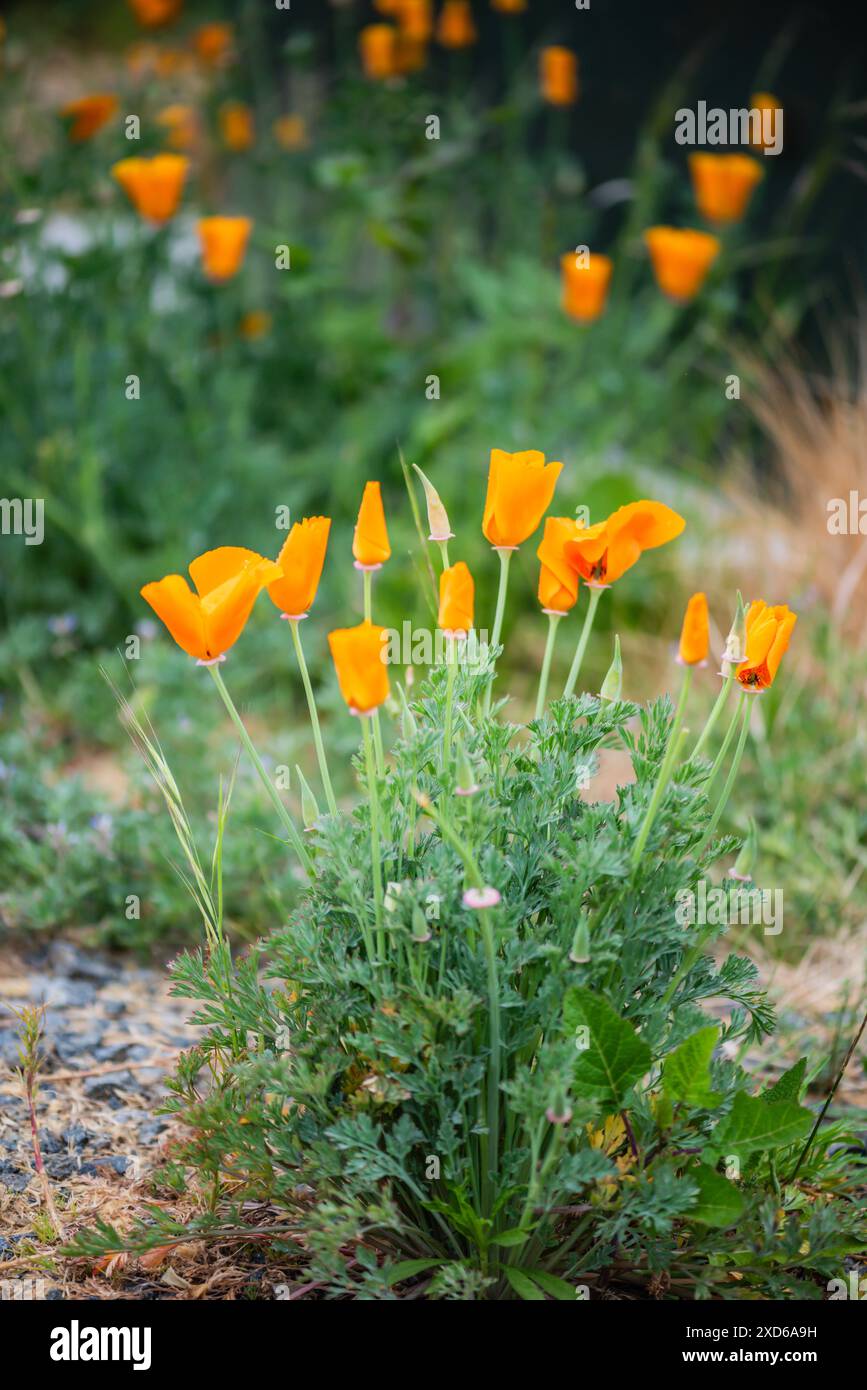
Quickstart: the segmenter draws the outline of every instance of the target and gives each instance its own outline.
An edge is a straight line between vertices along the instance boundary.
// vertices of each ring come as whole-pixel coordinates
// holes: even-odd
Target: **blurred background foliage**
[[[514,17],[474,0],[479,42],[457,52],[432,43],[418,72],[371,82],[358,61],[358,30],[381,18],[368,3],[184,3],[170,25],[142,28],[124,2],[8,6],[0,82],[0,493],[46,499],[45,545],[0,537],[0,928],[81,927],[131,945],[196,928],[168,865],[171,832],[129,754],[100,670],[138,634],[142,658],[128,663],[138,706],[152,716],[205,838],[211,829],[218,769],[230,773],[236,753],[219,709],[138,598],[139,586],[226,542],[277,554],[277,508],[335,518],[323,585],[304,638],[326,716],[339,712],[323,634],[358,613],[361,587],[349,560],[352,525],[365,478],[382,480],[395,556],[376,582],[379,621],[425,620],[424,565],[404,487],[399,452],[433,478],[452,516],[456,552],[476,573],[479,626],[492,607],[496,574],[479,526],[489,448],[540,448],[566,464],[554,511],[588,507],[593,520],[637,496],[658,496],[688,517],[684,540],[649,557],[603,604],[586,674],[591,689],[607,667],[614,630],[624,638],[627,695],[642,697],[673,681],[670,652],[687,594],[706,588],[720,637],[727,630],[734,590],[792,604],[803,616],[786,682],[763,703],[736,826],[755,813],[763,836],[763,881],[786,884],[798,918],[778,948],[797,951],[806,934],[864,920],[864,540],[827,534],[826,500],[864,485],[865,394],[858,339],[865,203],[863,43],[836,7],[670,5],[541,3]],[[746,107],[755,91],[772,91],[784,106],[786,136],[743,220],[723,229],[721,253],[696,300],[676,305],[658,291],[641,235],[653,223],[702,227],[674,120],[680,106]],[[274,764],[311,766],[301,690],[275,611],[263,600],[230,662],[230,684]],[[233,919],[242,935],[269,929],[291,899],[290,877],[244,768],[234,797]],[[160,230],[138,221],[109,171],[118,158],[161,151],[173,139],[166,109],[190,113],[190,174],[179,213]],[[505,638],[517,712],[533,691],[545,632],[535,600],[537,563],[529,542],[517,558]],[[561,310],[559,256],[585,242],[615,261],[608,307],[596,322],[581,325]],[[194,219],[205,213],[249,214],[256,222],[243,269],[227,284],[211,285],[200,270]],[[541,47],[565,43],[579,58],[579,100],[562,109],[543,102],[537,77]],[[63,105],[93,91],[117,94],[118,114],[89,140],[69,141]],[[255,135],[247,148],[226,149],[225,104],[248,105]],[[347,789],[355,731],[342,716],[328,718],[328,737]],[[203,63],[195,35],[213,21],[232,25],[223,61]],[[711,672],[698,684],[697,712],[716,692]],[[142,919],[124,917],[126,895],[141,894]],[[139,116],[140,140],[126,139],[127,115]],[[564,623],[558,660],[565,672],[570,641]],[[289,247],[291,269],[275,269],[278,248]],[[440,139],[425,138],[430,114],[440,119]],[[140,378],[140,400],[127,399],[129,376]]]

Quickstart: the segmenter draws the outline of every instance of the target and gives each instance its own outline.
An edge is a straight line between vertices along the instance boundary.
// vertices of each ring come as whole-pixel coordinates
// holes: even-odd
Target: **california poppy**
[[[276,562],[283,576],[268,585],[268,595],[283,613],[296,618],[306,615],[314,601],[323,569],[331,522],[328,517],[305,518],[292,526]]]
[[[776,137],[778,128],[783,118],[783,107],[775,96],[767,92],[761,92],[751,95],[750,108],[758,112],[761,120],[761,128],[750,142],[753,148],[762,151],[776,146],[778,153],[782,138],[782,129],[779,130],[779,142]]]
[[[579,535],[581,529],[575,518],[563,517],[546,517],[543,538],[536,552],[541,563],[538,590],[539,603],[545,611],[555,615],[568,613],[578,600],[579,576],[575,567],[571,564],[566,552],[566,544]]]
[[[273,322],[271,314],[265,310],[250,310],[243,314],[238,325],[238,330],[241,336],[250,341],[258,340],[266,336],[270,332]]]
[[[580,528],[576,537],[565,544],[566,557],[588,584],[602,586],[612,583],[636,563],[643,551],[660,546],[677,537],[685,527],[685,520],[664,504],[647,499],[622,506],[603,522]]]
[[[492,448],[482,528],[486,538],[494,548],[516,548],[534,532],[551,503],[557,480],[564,466],[559,462],[545,463],[544,453],[534,450],[512,453]]]
[[[585,264],[573,251],[561,256],[562,286],[562,306],[565,312],[577,320],[584,322],[593,321],[601,315],[605,307],[608,289],[613,269],[613,263],[609,257],[595,253],[588,253]]]
[[[437,41],[444,47],[458,49],[471,46],[477,41],[477,34],[470,5],[467,0],[445,0],[437,24],[436,35]]]
[[[699,211],[706,220],[717,223],[727,223],[739,221],[743,217],[754,189],[764,176],[764,170],[759,162],[748,155],[695,153],[690,156],[689,163],[694,192]]]
[[[786,605],[769,606],[762,601],[754,601],[747,612],[746,623],[746,658],[737,670],[737,677],[742,686],[753,691],[760,691],[769,687],[773,682],[783,655],[788,647],[792,631],[797,621],[797,615],[790,611]]]
[[[418,43],[427,43],[433,32],[432,0],[401,0],[397,12],[397,18],[402,37]]]
[[[204,663],[217,660],[232,646],[242,632],[259,592],[271,580],[282,576],[279,567],[255,552],[239,547],[228,546],[215,549],[200,556],[188,566],[196,591],[192,592],[184,576],[174,574],[144,586],[141,594],[165,625],[176,643],[189,655]]]
[[[352,628],[335,630],[328,634],[328,640],[342,695],[352,713],[365,714],[377,708],[388,699],[390,687],[386,663],[383,659],[386,629],[365,621]]]
[[[661,290],[675,300],[685,301],[694,297],[700,289],[712,263],[720,251],[720,241],[709,233],[690,229],[678,229],[666,226],[655,226],[644,232],[644,239],[650,253],[655,276]]]
[[[456,635],[464,635],[472,630],[474,622],[474,582],[470,571],[465,562],[459,561],[455,565],[444,569],[440,575],[438,625],[445,633]]]
[[[309,142],[307,125],[303,116],[296,114],[288,114],[278,117],[273,124],[273,132],[278,144],[286,151],[295,151],[305,148]]]
[[[192,150],[198,139],[198,126],[195,112],[189,105],[174,103],[157,112],[156,121],[167,130],[166,142],[173,150]]]
[[[378,481],[368,481],[365,486],[354,533],[352,551],[357,567],[363,569],[377,569],[390,558],[391,552],[381,495],[381,489]]]
[[[692,595],[687,605],[679,643],[679,659],[682,664],[691,666],[706,662],[709,646],[709,616],[707,600],[703,591]]]
[[[128,0],[129,5],[140,24],[145,27],[160,27],[173,21],[181,11],[183,0]]]
[[[237,101],[223,103],[219,112],[219,122],[222,139],[226,148],[234,152],[242,152],[251,148],[255,142],[255,127],[252,109],[245,103]]]
[[[199,219],[197,226],[202,252],[204,271],[211,280],[221,282],[232,278],[238,271],[243,261],[253,224],[252,220],[246,217],[215,216]]]
[[[212,22],[199,27],[193,35],[193,47],[200,60],[208,67],[217,67],[225,64],[232,54],[234,35],[232,24],[221,22]]]
[[[565,47],[555,45],[543,48],[540,57],[540,82],[543,99],[549,104],[557,106],[566,106],[574,104],[578,95],[578,71],[577,58],[571,50]]]
[[[397,71],[397,50],[398,32],[392,25],[378,23],[366,26],[360,31],[358,39],[360,56],[365,75],[374,80],[385,80],[395,75]]]
[[[154,223],[161,224],[169,220],[175,213],[179,204],[190,161],[185,156],[174,154],[160,154],[151,158],[131,156],[112,165],[112,172],[141,216]]]
[[[505,14],[513,14],[525,12],[527,8],[527,0],[491,0],[491,6],[495,10]]]
[[[86,141],[98,132],[116,113],[118,106],[118,98],[113,94],[91,94],[68,103],[62,110],[61,115],[71,121],[68,131],[69,139],[77,143]]]

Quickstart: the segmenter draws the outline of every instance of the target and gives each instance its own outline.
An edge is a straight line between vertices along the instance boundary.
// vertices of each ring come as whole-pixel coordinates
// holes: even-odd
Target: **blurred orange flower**
[[[383,15],[390,16],[398,16],[403,0],[373,0],[373,8]]]
[[[398,40],[398,32],[392,25],[376,23],[362,28],[358,38],[360,56],[365,75],[374,80],[385,80],[395,75],[398,70],[397,58]]]
[[[86,96],[73,101],[62,108],[61,115],[71,121],[68,132],[69,139],[75,142],[83,142],[95,135],[114,115],[118,108],[118,98],[113,94],[104,93]]]
[[[398,34],[395,58],[395,63],[397,74],[404,75],[422,70],[426,66],[427,56],[427,45],[423,42],[410,39],[402,34]]]
[[[513,14],[525,12],[527,8],[527,0],[491,0],[491,6],[495,10],[505,14]]]
[[[458,49],[473,45],[478,37],[469,0],[445,0],[440,13],[436,31],[437,42],[444,47]]]
[[[576,537],[566,542],[565,550],[569,561],[588,584],[603,585],[612,583],[636,563],[643,551],[658,547],[677,537],[684,530],[685,520],[665,504],[649,500],[642,500],[622,506],[602,522],[580,528]]]
[[[780,145],[774,137],[778,135],[781,143],[782,137],[781,123],[784,113],[782,105],[775,96],[767,92],[760,92],[752,95],[750,102],[750,109],[760,112],[762,124],[758,138],[751,140],[752,148],[760,151]],[[765,138],[766,129],[770,139]]]
[[[560,46],[549,46],[542,49],[540,57],[540,80],[542,95],[545,101],[555,106],[567,106],[575,103],[578,96],[578,65],[576,56],[570,49]]]
[[[402,38],[424,44],[431,38],[433,31],[433,13],[432,0],[400,0],[396,15]]]
[[[679,659],[682,664],[691,666],[706,662],[709,648],[709,615],[707,599],[703,592],[698,592],[690,598],[686,610],[679,643]]]
[[[357,566],[363,568],[378,568],[390,558],[391,552],[381,495],[381,487],[379,481],[368,481],[365,486],[354,533],[352,550]]]
[[[688,159],[696,203],[705,220],[717,223],[735,222],[743,217],[754,189],[764,176],[764,170],[758,161],[746,155],[694,153]]]
[[[746,659],[737,669],[737,677],[742,686],[758,692],[769,687],[773,682],[783,655],[788,648],[792,632],[798,617],[785,605],[769,606],[763,601],[754,601],[746,613]]]
[[[227,63],[232,55],[234,40],[234,30],[232,24],[221,22],[212,22],[199,27],[192,36],[193,47],[200,60],[208,67],[218,67]]]
[[[379,707],[388,699],[390,688],[387,667],[383,658],[385,650],[383,643],[387,630],[366,621],[352,628],[334,630],[328,634],[328,640],[342,695],[352,713],[365,714]]]
[[[261,589],[280,572],[277,566],[255,552],[239,547],[228,546],[209,551],[193,561],[188,568],[197,592],[192,592],[185,578],[175,574],[144,586],[141,595],[162,621],[177,644],[189,655],[203,662],[214,661],[224,654],[240,636]]]
[[[155,71],[158,77],[166,79],[173,78],[182,73],[192,69],[192,57],[182,49],[171,47],[164,47],[156,52],[154,65]]]
[[[255,130],[253,112],[248,104],[237,101],[224,102],[219,111],[219,124],[224,146],[235,153],[249,150],[255,142]]]
[[[439,584],[439,598],[438,625],[444,632],[456,635],[465,634],[472,630],[474,622],[474,582],[470,571],[465,562],[461,561],[441,572]]]
[[[295,151],[306,148],[309,143],[308,129],[304,117],[298,114],[286,114],[275,119],[272,129],[277,142],[284,150]]]
[[[538,590],[538,600],[544,610],[556,613],[566,613],[575,605],[578,596],[579,582],[578,572],[570,562],[566,552],[567,543],[577,538],[581,529],[577,521],[568,517],[546,517],[543,538],[536,552],[541,563]]]
[[[307,614],[315,599],[324,564],[331,522],[329,518],[323,517],[306,518],[292,526],[277,561],[283,577],[268,585],[269,596],[280,611],[292,617],[300,617]]]
[[[182,155],[162,154],[152,157],[130,157],[115,163],[111,171],[140,215],[153,223],[162,224],[174,216],[180,201],[190,161]]]
[[[263,310],[251,310],[244,314],[239,322],[238,329],[241,336],[249,340],[254,340],[264,337],[270,332],[273,323],[271,314]]]
[[[213,216],[198,220],[197,227],[201,245],[204,271],[211,280],[221,282],[232,278],[239,270],[243,261],[253,224],[252,220],[246,217]]]
[[[493,548],[516,548],[534,532],[551,503],[556,483],[563,466],[560,462],[545,463],[544,453],[534,450],[512,453],[492,448],[490,459],[487,491],[483,520],[483,533]]]
[[[192,150],[198,142],[199,133],[196,113],[192,107],[180,103],[169,105],[157,113],[156,123],[166,128],[166,143],[172,148],[178,150]]]
[[[135,77],[139,77],[155,71],[157,58],[159,53],[157,45],[149,41],[138,41],[127,48],[124,55],[124,62],[129,72]]]
[[[183,0],[127,0],[139,23],[145,27],[157,27],[165,25],[173,21],[181,12]]]
[[[644,232],[644,239],[650,254],[655,276],[660,289],[675,300],[685,301],[694,297],[700,289],[711,265],[720,251],[720,241],[709,233],[690,229],[678,229],[666,226],[655,226]]]
[[[590,252],[586,258],[586,265],[573,251],[561,256],[562,288],[562,307],[567,314],[581,322],[590,322],[599,317],[604,310],[614,264],[608,256]]]

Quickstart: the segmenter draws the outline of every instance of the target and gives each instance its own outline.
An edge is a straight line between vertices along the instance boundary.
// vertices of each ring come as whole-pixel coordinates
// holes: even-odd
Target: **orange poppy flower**
[[[236,101],[223,103],[219,112],[219,122],[222,139],[226,148],[234,152],[242,152],[252,147],[255,142],[255,127],[252,109],[246,104]]]
[[[492,448],[483,520],[483,533],[493,548],[516,548],[534,532],[551,503],[557,480],[564,466],[559,462],[545,463],[545,454],[535,450],[511,453]]]
[[[717,223],[738,222],[744,215],[754,189],[764,176],[764,170],[757,160],[745,155],[695,153],[689,157],[689,166],[697,205],[704,219]]]
[[[527,8],[527,0],[491,0],[491,6],[495,10],[505,14],[515,14],[525,12]]]
[[[373,0],[373,8],[382,14],[391,17],[396,17],[399,13],[404,0]]]
[[[309,143],[307,124],[303,116],[296,114],[288,114],[277,118],[274,122],[272,128],[276,141],[284,150],[294,151],[306,148]]]
[[[264,337],[270,332],[273,320],[271,314],[265,310],[250,310],[241,317],[238,326],[238,331],[243,338],[252,341]]]
[[[467,0],[444,0],[436,31],[437,41],[444,47],[458,49],[471,46],[476,42],[478,37],[473,18],[471,7]]]
[[[737,677],[742,686],[758,692],[769,687],[773,682],[783,655],[788,647],[791,635],[798,617],[784,605],[771,607],[762,601],[754,601],[750,606],[746,618],[746,659],[737,669]]]
[[[199,27],[193,35],[192,41],[195,52],[201,61],[208,67],[219,67],[227,62],[232,54],[234,38],[234,31],[231,23],[213,22]]]
[[[211,280],[221,282],[232,278],[238,271],[243,261],[253,224],[252,220],[246,217],[233,217],[215,216],[199,219],[197,226],[202,252],[204,271]]]
[[[586,582],[596,585],[611,584],[636,563],[643,551],[658,547],[677,537],[685,527],[685,520],[664,504],[647,499],[622,506],[603,522],[580,528],[575,539],[567,541],[565,547],[567,558]]]
[[[114,164],[111,171],[141,216],[154,223],[163,224],[177,212],[190,162],[185,156],[174,154],[161,154],[151,158],[141,157],[126,158]]]
[[[781,104],[777,98],[768,92],[762,92],[751,95],[750,108],[760,113],[761,119],[761,127],[755,138],[750,141],[752,148],[761,151],[772,148],[776,145],[779,151],[776,139],[765,139],[765,133],[766,127],[769,135],[775,136],[782,120],[784,112]],[[780,128],[780,140],[783,132]]]
[[[470,571],[465,562],[459,561],[451,567],[444,569],[440,575],[438,625],[444,632],[456,635],[466,634],[472,630],[474,623],[474,582]]]
[[[242,632],[259,592],[270,581],[282,573],[277,565],[254,552],[240,547],[227,546],[216,549],[199,556],[188,567],[197,592],[192,592],[185,578],[175,574],[144,586],[140,593],[164,624],[175,641],[186,653],[202,662],[215,661],[231,647]]]
[[[401,0],[397,12],[397,18],[402,37],[411,41],[424,44],[431,38],[433,31],[433,17],[432,0]]]
[[[158,78],[171,79],[192,69],[192,57],[181,49],[165,47],[156,51],[154,62],[154,69]]]
[[[575,253],[571,252],[561,256],[562,288],[562,307],[567,314],[581,322],[591,322],[600,316],[604,310],[614,263],[604,254],[588,253],[586,265],[579,263]]]
[[[541,564],[538,591],[539,603],[545,611],[560,614],[570,611],[577,601],[579,585],[579,575],[566,554],[566,543],[577,538],[582,529],[574,518],[564,517],[546,517],[543,538],[536,552]]]
[[[156,115],[156,122],[167,129],[166,143],[175,150],[192,150],[198,141],[198,126],[195,112],[191,106],[177,103],[164,108]]]
[[[389,698],[390,690],[387,666],[384,660],[386,629],[366,621],[352,628],[335,630],[328,634],[328,641],[342,695],[352,713],[365,714],[379,707]]]
[[[374,80],[384,80],[396,75],[397,68],[398,31],[391,25],[378,23],[362,27],[358,39],[360,56],[365,75]]]
[[[118,98],[113,94],[91,94],[69,103],[61,110],[61,115],[71,121],[68,132],[69,139],[75,142],[82,142],[92,138],[112,117],[118,109]]]
[[[398,33],[395,61],[396,72],[400,75],[404,75],[422,70],[425,66],[427,59],[427,47],[426,43],[408,38],[404,34]]]
[[[128,0],[129,5],[139,23],[145,27],[160,27],[173,21],[180,13],[182,6],[183,0]]]
[[[682,664],[690,666],[705,663],[709,648],[709,616],[707,599],[703,592],[698,592],[691,597],[688,603],[681,632],[679,647],[679,659]]]
[[[365,486],[353,538],[352,552],[358,568],[377,569],[390,558],[391,552],[381,495],[381,488],[378,481],[368,481]]]
[[[576,56],[570,49],[556,45],[543,48],[540,55],[540,82],[543,99],[550,104],[557,106],[567,106],[575,103],[578,96],[578,66]]]
[[[680,229],[664,226],[656,226],[644,232],[644,239],[650,253],[655,276],[660,289],[675,300],[684,301],[691,299],[698,293],[712,263],[720,251],[720,241],[709,233],[690,229]]]
[[[269,596],[280,611],[292,617],[300,617],[307,614],[314,601],[323,569],[331,522],[328,517],[312,517],[293,524],[276,561],[283,576],[267,586]]]

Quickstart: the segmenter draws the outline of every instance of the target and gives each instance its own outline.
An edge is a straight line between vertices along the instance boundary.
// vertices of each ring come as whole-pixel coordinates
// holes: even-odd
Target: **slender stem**
[[[593,625],[597,608],[603,589],[594,586],[590,588],[590,594],[587,612],[563,694],[564,698],[568,698],[573,694]]]
[[[482,939],[486,957],[487,969],[490,1056],[488,1065],[487,1092],[488,1161],[486,1167],[487,1171],[482,1174],[483,1189],[489,1194],[486,1213],[490,1217],[492,1208],[491,1193],[499,1166],[499,1123],[500,1053],[501,1049],[499,999],[499,986],[495,937],[489,909],[483,909],[479,914]]]
[[[826,1114],[842,1080],[843,1076],[867,1026],[867,1014],[866,1012],[860,1026],[848,1049],[832,1087],[818,1116],[789,1180],[794,1181],[801,1167],[803,1162],[813,1143]]]
[[[696,859],[700,858],[713,836],[724,811],[734,786],[745,747],[749,731],[751,710],[749,702],[752,697],[744,691],[741,696],[738,712],[741,718],[741,730],[737,746],[726,782],[721,795],[702,840],[693,855]]]
[[[542,717],[545,708],[550,670],[555,643],[557,629],[562,615],[549,612],[548,619],[548,633],[541,671],[535,714],[537,720]]]
[[[446,655],[447,667],[447,675],[443,745],[443,770],[447,767],[451,758],[454,699],[455,678],[457,669],[456,650],[455,639],[451,637],[447,639]]]
[[[490,647],[491,651],[499,645],[503,622],[508,585],[510,565],[513,551],[505,548],[498,548],[497,552],[500,562],[500,573],[498,591],[493,628],[490,639]],[[484,714],[489,714],[492,697],[492,689],[496,674],[494,669],[491,680],[486,692],[484,704]]]
[[[385,777],[384,751],[381,727],[378,709],[373,712],[372,720],[377,772],[380,777]],[[363,572],[363,595],[364,619],[367,623],[372,621],[372,586],[373,572],[366,568]]]
[[[708,792],[724,762],[733,738],[737,730],[738,722],[741,716],[741,705],[737,704],[720,748],[712,766],[706,785]]]
[[[312,874],[312,863],[298,831],[276,788],[267,773],[226,687],[218,666],[212,664],[208,668],[232,721],[251,760],[265,788],[300,862],[308,874]]]
[[[438,542],[441,554],[444,571],[450,567],[448,548],[448,540],[442,540]]]
[[[699,755],[709,738],[716,725],[726,703],[734,680],[734,670],[724,680],[715,703],[690,757],[692,760]]]
[[[374,910],[377,939],[377,953],[380,959],[385,958],[385,937],[383,921],[383,893],[379,820],[379,808],[373,742],[369,720],[363,714],[361,718],[362,726],[370,814],[371,866],[372,870],[374,897]]]
[[[683,741],[681,729],[692,677],[692,667],[687,665],[684,670],[683,681],[666,749],[644,820],[633,848],[632,855],[633,866],[637,864],[642,854],[666,789],[670,780],[676,759]]]
[[[315,698],[300,638],[299,621],[290,617],[289,624],[308,704],[315,747],[329,811],[333,815],[337,815],[337,806],[329,773]]]
[[[363,572],[363,605],[364,619],[367,623],[372,621],[372,571],[366,568]]]

